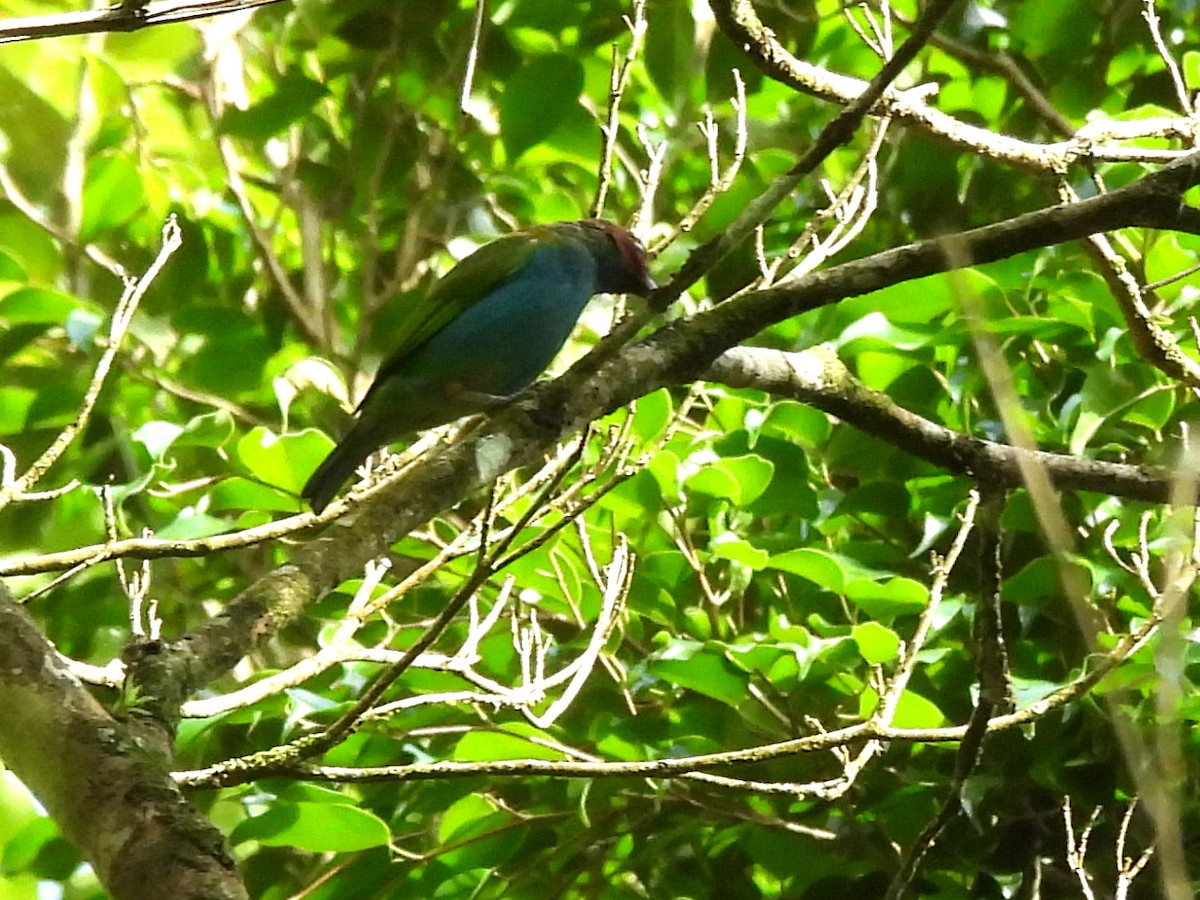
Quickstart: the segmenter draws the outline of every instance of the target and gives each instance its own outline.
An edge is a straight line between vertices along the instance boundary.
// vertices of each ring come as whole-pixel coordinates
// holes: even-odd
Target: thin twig
[[[735,95],[730,104],[735,112],[734,145],[730,161],[723,171],[719,168],[717,149],[717,138],[718,130],[710,112],[708,118],[701,128],[707,142],[711,173],[709,187],[688,212],[649,248],[651,256],[656,256],[677,239],[680,234],[691,231],[719,196],[731,188],[745,156],[748,138],[745,87],[740,71],[736,68],[732,70],[735,87]]]
[[[1156,10],[1155,0],[1143,0],[1142,18],[1146,21],[1152,41],[1170,76],[1181,110],[1189,116],[1195,112],[1190,93],[1178,64],[1168,49],[1161,33],[1161,23]]]
[[[465,64],[459,100],[459,109],[461,113],[467,114],[473,83],[475,71],[482,42],[483,26],[486,14],[486,0],[476,0],[472,26],[471,37]]]
[[[125,290],[112,315],[106,348],[101,356],[75,418],[25,472],[0,488],[0,509],[21,495],[40,480],[75,440],[86,426],[139,303],[170,257],[182,245],[182,234],[173,214],[164,226],[162,234],[162,246],[156,258],[141,279],[127,279]]]
[[[0,43],[85,34],[137,31],[148,27],[252,9],[256,7],[282,2],[284,0],[159,0],[155,2],[122,3],[104,9],[7,19],[0,23]]]
[[[603,141],[596,193],[589,209],[589,217],[600,217],[603,212],[612,177],[612,167],[614,151],[618,143],[620,106],[623,93],[628,83],[633,65],[640,53],[646,30],[645,6],[647,0],[633,0],[630,16],[624,19],[630,34],[630,42],[623,57],[618,62],[616,45],[613,49],[613,62],[611,70],[607,120],[600,126]]]
[[[76,248],[77,237],[58,226],[29,199],[20,188],[6,166],[0,163],[0,187],[6,198],[17,210],[34,224],[68,249]],[[127,273],[123,266],[95,245],[88,243],[78,247],[91,260],[119,279],[125,280]]]

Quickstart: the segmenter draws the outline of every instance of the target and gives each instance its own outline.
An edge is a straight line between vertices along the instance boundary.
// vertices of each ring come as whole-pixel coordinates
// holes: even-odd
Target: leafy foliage
[[[415,641],[476,570],[481,523],[511,557],[324,765],[358,768],[457,761],[463,770],[309,782],[292,774],[190,794],[227,837],[253,897],[880,897],[927,825],[956,791],[963,809],[924,860],[913,889],[920,897],[1011,897],[1041,877],[1048,896],[1076,896],[1081,870],[1110,892],[1119,878],[1112,850],[1132,797],[1152,808],[1132,818],[1126,856],[1200,829],[1196,680],[1200,656],[1189,612],[1155,596],[1194,567],[1190,510],[1084,491],[1013,490],[1001,518],[1003,632],[1017,710],[1078,686],[1071,697],[987,737],[981,761],[956,785],[956,746],[935,730],[967,724],[977,701],[974,631],[988,562],[972,536],[951,572],[940,568],[972,510],[973,480],[798,400],[712,382],[653,389],[547,455],[546,467],[515,470],[394,543],[385,561],[323,597],[185,705],[173,766],[183,772],[270,749],[337,720],[384,664]],[[149,285],[84,430],[36,487],[54,495],[2,508],[0,571],[65,656],[100,667],[119,657],[135,626],[183,636],[311,543],[308,520],[257,542],[241,538],[303,509],[295,493],[330,447],[410,303],[455,259],[514,225],[584,217],[598,191],[613,64],[634,47],[617,114],[605,216],[636,224],[663,280],[794,165],[838,107],[761,73],[700,3],[650,3],[643,33],[626,3],[510,0],[489,5],[478,41],[467,0],[269,5],[250,18],[6,45],[0,64],[5,203],[0,204],[0,440],[24,470],[79,413],[124,287],[114,265],[141,274],[159,254],[164,221],[176,216],[183,243]],[[671,308],[670,320],[768,286],[832,235],[813,267],[1001,220],[1060,202],[1054,179],[987,146],[1006,134],[1030,146],[1053,145],[1089,122],[1136,124],[1182,116],[1173,80],[1134,4],[996,2],[961,4],[898,87],[937,82],[936,108],[982,135],[945,141],[919,121],[864,126]],[[1161,466],[1193,493],[1194,388],[1142,354],[1102,264],[1079,242],[860,295],[770,325],[752,343],[781,350],[830,349],[862,385],[953,433],[1006,442],[1021,425],[1039,449],[1072,456]],[[782,47],[821,70],[867,81],[879,70],[877,14],[819,0],[757,9]],[[0,806],[4,897],[31,897],[48,880],[70,897],[102,896],[91,871],[10,779]],[[1154,321],[1196,358],[1189,317],[1200,236],[1127,229],[1113,239],[1150,299]],[[657,778],[470,768],[500,761],[632,763],[770,747],[866,722],[911,731],[862,754],[869,734],[810,753],[780,752]],[[1126,140],[1085,141],[1057,188],[1086,195],[1132,182],[1182,144],[1149,123]],[[1194,96],[1197,36],[1185,4],[1160,4],[1162,30]],[[1184,856],[1134,881],[1131,896],[1157,896],[1158,880],[1200,871],[1194,845],[1180,840]],[[595,301],[566,356],[581,358],[620,310]],[[1098,809],[1086,862],[1068,859],[1063,798],[1076,809],[1075,831]],[[691,228],[677,228],[733,159],[741,166]],[[982,360],[995,345],[1017,402],[997,399]],[[1046,539],[1047,500],[1060,508],[1072,546]],[[107,541],[182,541],[116,555],[98,552]],[[1081,605],[1107,623],[1099,634],[1078,626]],[[1083,682],[1102,658],[1117,661],[1097,685]],[[898,40],[917,9],[896,3]],[[98,697],[117,706],[118,692],[96,675]]]

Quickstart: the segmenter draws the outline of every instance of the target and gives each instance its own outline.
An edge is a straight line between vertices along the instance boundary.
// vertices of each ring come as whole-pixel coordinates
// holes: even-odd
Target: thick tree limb
[[[7,720],[0,732],[0,757],[42,803],[65,835],[92,865],[108,892],[117,900],[149,900],[165,897],[239,900],[247,895],[219,832],[186,801],[168,774],[166,757],[129,722],[113,718],[69,672],[31,618],[0,583],[0,706]]]
[[[538,385],[524,402],[497,415],[461,441],[418,462],[401,477],[385,483],[358,503],[352,521],[334,524],[323,537],[300,548],[291,562],[261,578],[228,604],[222,612],[155,655],[155,674],[135,663],[130,676],[146,696],[158,698],[154,711],[169,727],[183,699],[224,672],[340,582],[361,572],[362,566],[415,527],[504,472],[535,463],[556,440],[653,389],[699,380],[720,355],[778,321],[850,297],[871,293],[912,279],[995,260],[1107,230],[1138,225],[1200,233],[1200,213],[1181,203],[1182,193],[1200,181],[1200,152],[1180,160],[1122,189],[1077,203],[1061,205],[945,238],[908,245],[817,272],[797,282],[749,294],[670,324],[624,350],[593,374],[585,361],[559,379]],[[1094,490],[1107,489],[1098,474]]]
[[[1137,226],[1200,234],[1200,211],[1182,203],[1183,193],[1200,182],[1200,153],[1193,153],[1123,188],[1075,203],[1061,204],[990,225],[947,236],[906,245],[816,272],[796,282],[747,294],[659,330],[640,345],[646,349],[663,350],[679,364],[660,384],[678,383],[704,367],[726,349],[787,318],[852,297],[872,293],[900,283],[969,266],[984,264],[1102,232]]]

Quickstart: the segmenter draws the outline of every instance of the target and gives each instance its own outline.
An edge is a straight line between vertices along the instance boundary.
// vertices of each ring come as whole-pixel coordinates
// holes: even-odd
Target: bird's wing
[[[410,306],[398,329],[395,348],[379,369],[363,403],[380,383],[399,369],[410,355],[427,340],[447,325],[462,312],[506,281],[526,262],[538,242],[538,233],[525,231],[503,236],[481,247],[459,262],[435,284],[426,297]]]

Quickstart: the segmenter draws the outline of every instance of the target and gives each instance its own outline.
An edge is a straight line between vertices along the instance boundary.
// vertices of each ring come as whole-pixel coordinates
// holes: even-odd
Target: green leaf
[[[353,852],[387,844],[390,839],[390,832],[385,822],[366,810],[342,803],[301,802],[290,803],[277,800],[265,814],[244,821],[232,832],[231,841],[234,845],[253,840],[268,846],[291,847],[317,853]]]
[[[881,313],[875,311],[853,321],[842,333],[837,344],[840,351],[847,355],[857,355],[869,349],[891,354],[897,351],[915,351],[934,343],[941,329],[930,325],[912,323],[901,325],[892,321]]]
[[[654,3],[647,7],[648,28],[644,54],[646,67],[659,93],[670,107],[677,109],[684,106],[692,89],[697,85],[700,59],[696,52],[695,21],[688,6],[681,3]]]
[[[722,499],[733,499],[739,495],[740,489],[736,478],[724,468],[711,463],[685,479],[685,486],[692,491],[712,497]]]
[[[920,729],[941,727],[946,724],[946,718],[934,703],[910,689],[905,691],[900,697],[892,722],[893,727],[902,728]],[[866,687],[860,695],[859,715],[865,719],[872,714],[879,702],[879,696],[872,688]]]
[[[873,390],[884,391],[899,377],[914,367],[914,361],[910,356],[889,352],[880,352],[872,350],[866,350],[857,354],[855,361],[858,378],[867,386]]]
[[[759,570],[765,567],[771,557],[767,551],[755,547],[749,542],[730,533],[725,533],[717,537],[710,546],[710,550],[714,558],[734,561],[755,570]]]
[[[1076,570],[1081,579],[1081,584],[1090,584],[1092,580],[1090,569],[1076,562],[1062,563],[1051,557],[1044,556],[1033,559],[1020,570],[1004,580],[1001,591],[1002,600],[1023,605],[1036,606],[1039,601],[1049,598],[1056,599],[1063,596],[1061,565],[1067,565]]]
[[[4,848],[4,856],[6,860],[9,842],[18,833],[33,822],[42,821],[44,817],[32,795],[10,771],[0,772],[0,847]],[[0,863],[0,874],[8,873],[8,865]]]
[[[1090,366],[1080,396],[1079,414],[1070,438],[1070,453],[1077,455],[1082,454],[1098,430],[1113,416],[1119,417],[1125,407],[1133,398],[1136,388],[1130,383],[1126,374],[1105,365]]]
[[[203,344],[185,362],[181,370],[181,380],[203,386],[206,391],[227,397],[243,392],[256,391],[264,381],[264,369],[270,357],[270,347],[262,327],[235,310],[206,308],[197,311],[194,306],[192,314],[177,317],[176,326],[185,332],[193,329],[204,336]]]
[[[1188,50],[1183,53],[1182,60],[1182,67],[1185,84],[1189,91],[1200,91],[1200,51],[1194,50]]]
[[[547,138],[558,126],[578,100],[583,88],[584,78],[583,68],[577,60],[562,54],[553,54],[535,58],[521,66],[507,83],[500,105],[501,136],[508,159],[514,161],[529,148]]]
[[[16,290],[0,299],[0,320],[5,320],[10,324],[34,322],[65,323],[71,314],[81,308],[81,304],[74,298],[53,290],[31,287]]]
[[[663,434],[673,414],[673,405],[670,393],[665,389],[659,389],[636,400],[634,405],[633,430],[643,442],[652,442]]]
[[[851,635],[864,659],[871,664],[880,664],[894,660],[899,653],[900,639],[896,633],[876,622],[868,622],[853,626]]]
[[[679,457],[669,450],[661,450],[653,455],[645,468],[657,482],[661,493],[666,496],[674,496],[679,492],[680,462]]]
[[[929,590],[924,584],[904,577],[897,577],[878,581],[857,579],[847,583],[844,593],[855,605],[873,617],[882,618],[898,615],[919,613],[929,602]]]
[[[694,491],[716,498],[729,500],[736,506],[748,505],[761,496],[770,483],[774,470],[773,464],[760,456],[751,454],[743,456],[720,458],[708,464],[686,479],[685,486]]]
[[[844,593],[851,580],[877,580],[886,574],[865,567],[850,558],[814,548],[800,548],[772,556],[767,566],[801,576],[835,593]]]
[[[276,83],[274,93],[246,109],[230,109],[221,117],[220,128],[225,134],[260,141],[265,140],[278,134],[308,113],[317,102],[328,94],[328,89],[323,85],[309,78],[298,70],[292,69]]]
[[[174,74],[175,67],[191,65],[197,54],[203,51],[201,34],[187,22],[164,24],[127,33],[116,32],[105,35],[104,49],[107,56],[114,62],[125,77],[145,82],[157,82],[167,75]],[[142,100],[139,96],[139,113]]]
[[[5,874],[29,872],[45,879],[65,880],[79,864],[79,855],[61,835],[55,823],[50,818],[34,818],[18,830],[5,845],[2,862],[2,870]]]
[[[649,671],[665,681],[713,698],[735,708],[748,697],[748,676],[732,665],[722,651],[694,642],[672,640],[668,647],[649,662]]]
[[[295,494],[282,492],[278,489],[241,477],[225,478],[212,489],[210,507],[211,511],[236,510],[276,511],[291,513],[300,508],[300,503]]]
[[[831,431],[830,419],[827,414],[812,407],[792,401],[783,401],[773,405],[762,427],[762,434],[773,433],[782,438],[809,448],[821,447],[829,438]]]
[[[1146,67],[1148,58],[1140,47],[1125,47],[1114,54],[1105,74],[1106,85],[1111,87],[1128,81]]]
[[[1023,708],[1043,699],[1059,690],[1063,686],[1058,683],[1041,679],[1023,678],[1019,676],[1013,676],[1012,680],[1014,697],[1018,708]]]
[[[306,357],[289,366],[282,376],[275,377],[272,382],[278,405],[286,423],[291,404],[297,395],[313,390],[334,398],[343,406],[349,407],[349,398],[344,376],[329,361],[316,357]]]
[[[189,446],[220,447],[225,445],[235,434],[235,426],[232,416],[226,410],[217,410],[191,418],[175,440],[176,446]]]
[[[566,758],[566,754],[529,739],[539,735],[550,741],[550,736],[537,732],[526,737],[504,731],[481,731],[469,731],[455,746],[453,758],[461,760],[485,761],[515,759],[562,760]]]
[[[457,800],[443,815],[438,832],[439,843],[451,848],[439,855],[439,862],[452,872],[470,873],[477,870],[485,871],[494,869],[510,858],[522,846],[524,830],[508,827],[514,817],[477,793]],[[435,897],[446,895],[429,891],[425,896]]]
[[[945,313],[956,308],[957,304],[947,278],[932,276],[926,278],[903,282],[874,293],[869,298],[853,299],[839,304],[839,311],[850,325],[840,338],[842,342],[869,334],[881,339],[891,336],[903,342],[902,347],[912,348],[924,346],[935,331],[928,324]],[[855,328],[852,324],[873,313],[881,319]],[[903,328],[889,323],[906,323],[913,328]],[[885,312],[886,318],[880,313],[880,309]]]
[[[443,814],[438,829],[438,841],[444,844],[478,832],[480,823],[490,819],[500,808],[481,794],[470,794],[454,802]]]
[[[1025,52],[1037,57],[1053,53],[1065,59],[1082,59],[1100,24],[1096,12],[1089,10],[1083,0],[1061,0],[1045,7],[1041,4],[1018,4],[1010,22],[1013,37],[1025,43]]]
[[[635,523],[643,523],[654,515],[662,506],[661,492],[655,478],[650,472],[643,470],[605,494],[597,506],[610,512],[621,529],[632,528]]]
[[[142,210],[146,202],[146,196],[141,175],[136,165],[122,154],[97,158],[88,164],[83,193],[83,213],[80,229],[80,239],[85,242],[93,241],[98,236],[128,222]]]
[[[154,533],[156,538],[164,540],[195,540],[231,531],[233,527],[231,523],[191,508],[185,508],[175,519]]]
[[[290,435],[277,435],[266,428],[259,425],[235,444],[238,461],[259,480],[297,494],[311,473],[333,446],[324,434],[313,429]]]
[[[25,282],[29,280],[29,275],[26,269],[15,259],[7,253],[0,251],[0,283],[8,282],[21,283]]]

